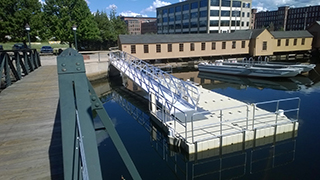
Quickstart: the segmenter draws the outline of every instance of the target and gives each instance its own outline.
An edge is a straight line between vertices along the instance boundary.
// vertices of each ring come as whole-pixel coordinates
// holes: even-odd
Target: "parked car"
[[[17,43],[12,46],[12,50],[19,50],[24,49],[28,49],[28,46],[22,43]]]
[[[41,53],[53,53],[53,48],[50,46],[42,46],[40,52]]]

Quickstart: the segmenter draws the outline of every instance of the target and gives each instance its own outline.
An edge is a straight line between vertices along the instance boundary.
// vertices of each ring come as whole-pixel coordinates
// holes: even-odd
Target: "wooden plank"
[[[11,86],[0,92],[0,175],[1,179],[63,179],[63,173],[60,126],[60,115],[57,111],[59,96],[56,65],[44,66],[39,68]]]

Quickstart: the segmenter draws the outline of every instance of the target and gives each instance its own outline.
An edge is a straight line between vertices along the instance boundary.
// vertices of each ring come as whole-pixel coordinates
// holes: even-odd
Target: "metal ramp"
[[[131,55],[120,51],[115,52],[110,52],[110,62],[114,67],[127,76],[134,82],[148,93],[155,95],[156,100],[169,112],[178,116],[180,114],[175,111],[173,107],[177,108],[182,112],[188,112],[192,113],[196,112],[199,99],[200,95],[197,87],[192,84],[179,79],[165,72],[160,69],[149,64]]]

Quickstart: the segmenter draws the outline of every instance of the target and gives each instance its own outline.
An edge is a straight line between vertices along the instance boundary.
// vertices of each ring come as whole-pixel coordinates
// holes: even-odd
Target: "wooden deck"
[[[39,68],[11,86],[7,88],[0,93],[0,173],[0,179],[63,179],[62,149],[61,144],[60,121],[60,115],[57,110],[59,97],[57,72],[56,65],[48,65]]]

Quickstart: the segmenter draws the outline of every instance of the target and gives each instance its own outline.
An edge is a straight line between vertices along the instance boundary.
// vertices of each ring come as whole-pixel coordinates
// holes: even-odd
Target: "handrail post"
[[[220,135],[222,139],[222,119],[223,113],[222,115],[222,110],[220,110]]]
[[[80,169],[84,172],[87,171],[87,174],[80,174],[89,179],[102,179],[101,169],[100,164],[94,126],[93,125],[91,114],[91,103],[88,91],[88,86],[84,63],[83,56],[73,49],[68,48],[57,57],[57,66],[59,86],[61,126],[63,156],[64,174],[64,179],[72,179],[74,176],[74,170],[75,166],[79,166],[79,164],[74,164],[74,160],[77,159],[76,154],[79,148],[76,151],[77,136],[76,138],[77,127],[82,135],[83,150],[84,154],[79,153],[81,156],[85,154],[86,162],[81,162],[89,164],[86,170]],[[77,111],[78,113],[78,120],[79,124],[77,125]]]
[[[194,115],[192,115],[191,118],[191,124],[192,138],[192,143],[194,143],[194,128],[193,119]]]
[[[254,130],[254,125],[255,113],[256,105],[255,104],[251,104],[253,105],[253,111],[252,124],[252,130]]]
[[[249,119],[249,107],[250,106],[246,105],[247,109],[246,112],[247,110],[246,115],[246,130],[248,130],[248,125],[249,121],[248,123]]]

